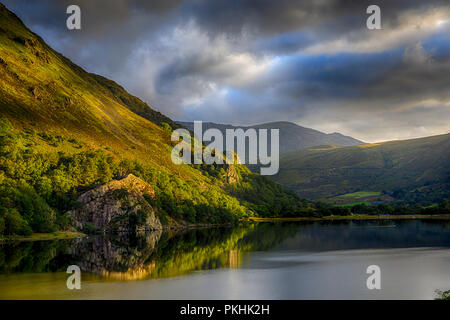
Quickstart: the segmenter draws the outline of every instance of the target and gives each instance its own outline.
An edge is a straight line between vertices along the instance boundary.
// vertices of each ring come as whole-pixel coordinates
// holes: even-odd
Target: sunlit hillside
[[[171,130],[180,126],[170,119],[154,110],[113,81],[87,72],[48,46],[42,39],[27,28],[20,19],[0,4],[0,227],[0,233],[28,233],[32,231],[46,232],[69,227],[65,212],[75,206],[77,197],[81,192],[131,173],[143,179],[155,188],[157,199],[152,205],[158,207],[157,211],[163,223],[170,224],[182,220],[194,223],[219,223],[232,222],[246,216],[267,212],[278,214],[283,211],[292,211],[301,205],[298,198],[266,178],[256,176],[243,166],[174,165],[169,157],[174,143],[170,141]],[[264,199],[260,199],[261,190],[269,191]],[[230,186],[230,174],[234,178]]]
[[[1,6],[0,48],[0,97],[1,113],[7,116],[17,130],[30,129],[52,135],[62,135],[68,139],[75,139],[85,142],[85,148],[103,148],[110,147],[122,153],[126,158],[138,158],[143,161],[174,170],[182,174],[186,168],[180,170],[172,165],[167,152],[171,135],[157,126],[163,121],[175,126],[171,120],[150,108],[137,98],[130,95],[122,88],[112,81],[86,72],[52,49],[38,36],[27,29],[17,17]],[[132,111],[135,111],[151,121],[147,121]]]

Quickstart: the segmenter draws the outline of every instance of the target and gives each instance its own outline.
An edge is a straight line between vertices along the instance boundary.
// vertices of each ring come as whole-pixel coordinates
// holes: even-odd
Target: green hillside
[[[324,146],[282,154],[280,161],[280,170],[274,180],[296,191],[300,195],[310,199],[332,199],[336,204],[346,198],[353,202],[371,200],[368,202],[401,200],[428,203],[433,203],[450,197],[450,134],[423,138],[347,147]]]
[[[75,200],[80,193],[116,178],[132,173],[150,183],[156,191],[157,199],[154,204],[163,223],[174,223],[181,220],[196,223],[219,223],[232,222],[247,216],[269,213],[277,215],[281,212],[293,214],[301,210],[303,205],[298,197],[266,178],[257,176],[242,166],[205,166],[173,165],[170,155],[173,144],[170,140],[170,127],[175,128],[179,126],[170,119],[152,109],[139,99],[127,93],[121,86],[105,78],[85,71],[52,49],[37,35],[27,29],[20,19],[0,4],[0,234],[47,232],[70,227],[65,213],[76,205]],[[228,180],[231,173],[234,178],[233,184]],[[266,197],[259,197],[263,191]]]

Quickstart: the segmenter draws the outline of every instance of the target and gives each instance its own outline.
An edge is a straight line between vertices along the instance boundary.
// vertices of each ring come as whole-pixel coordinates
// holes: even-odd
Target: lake
[[[199,229],[180,232],[158,232],[136,236],[124,235],[112,237],[95,236],[82,239],[0,243],[0,299],[434,299],[436,290],[450,290],[450,220],[372,220],[367,221],[330,221],[262,223],[230,228]],[[69,276],[66,272],[68,265],[78,265],[81,270],[81,290],[69,290],[65,283]],[[369,276],[366,272],[368,265],[378,265],[381,271],[381,289],[369,290],[365,283]]]

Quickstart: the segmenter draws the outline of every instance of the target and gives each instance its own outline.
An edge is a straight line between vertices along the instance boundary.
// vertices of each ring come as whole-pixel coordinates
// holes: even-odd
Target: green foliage
[[[51,135],[41,134],[33,135],[23,134],[8,134],[0,137],[0,204],[3,208],[15,209],[29,227],[35,232],[51,232],[58,228],[65,229],[69,227],[69,222],[64,213],[76,206],[76,198],[82,193],[96,186],[132,173],[151,184],[155,188],[157,199],[153,200],[151,196],[146,195],[146,199],[155,209],[163,224],[169,223],[170,217],[176,220],[185,220],[192,223],[233,223],[245,216],[254,215],[239,200],[225,193],[219,186],[223,183],[219,180],[211,181],[216,186],[212,188],[198,188],[198,182],[176,177],[169,173],[137,161],[124,160],[119,162],[101,150],[85,151],[69,154],[59,151],[38,151],[35,146],[37,139],[44,137],[49,144],[59,140],[54,140]],[[143,220],[141,215],[131,217],[133,224],[140,225]],[[127,190],[116,190],[118,199],[127,196]],[[3,221],[1,231],[5,234],[19,229],[5,229]],[[84,230],[89,233],[95,230]]]
[[[3,116],[1,114],[0,116],[0,137],[3,136],[4,136],[9,132],[11,128],[11,124],[9,120]]]
[[[83,230],[84,233],[89,234],[95,234],[97,232],[97,228],[92,224],[88,222],[86,223],[85,224]]]
[[[148,215],[149,214],[145,211],[141,210],[137,210],[136,212],[131,213],[128,215],[129,223],[131,230],[135,230],[140,227],[144,227],[146,223]]]
[[[240,172],[241,178],[239,182],[232,184],[228,187],[232,194],[243,201],[247,206],[256,212],[259,216],[264,217],[291,216],[301,216],[308,215],[312,208],[312,204],[306,201],[303,201],[293,192],[285,190],[284,187],[264,177],[248,172]]]
[[[446,214],[450,214],[450,201],[446,200],[436,205],[430,206],[423,206],[419,204],[412,203],[406,204],[400,204],[396,203],[392,204],[383,204],[373,205],[359,204],[349,208],[353,214],[362,214],[377,215],[381,214],[406,215],[423,214],[427,215]]]
[[[114,165],[111,157],[101,152],[84,152],[77,154],[69,155],[59,152],[38,152],[34,146],[35,137],[31,137],[26,134],[12,135],[14,134],[0,135],[0,207],[8,209],[10,226],[26,225],[35,232],[51,232],[59,228],[63,229],[68,228],[68,220],[63,213],[73,206],[77,194],[77,190],[110,181],[113,176]],[[18,233],[16,227],[5,228],[1,231],[5,234]],[[23,220],[15,219],[18,212]],[[13,215],[10,209],[16,210]],[[48,135],[38,135],[48,138]],[[53,139],[49,138],[51,144]]]
[[[322,202],[316,202],[314,205],[313,216],[320,217],[329,216],[370,215],[427,215],[450,214],[450,201],[442,201],[441,203],[431,206],[423,206],[415,203],[403,204],[398,203],[386,204],[382,203],[382,204],[373,205],[362,203],[351,206],[336,206]]]
[[[168,213],[161,208],[157,208],[159,209],[156,212],[156,214],[160,221],[163,226],[169,224],[169,217]]]
[[[30,185],[23,181],[16,182],[8,179],[4,181],[0,186],[0,209],[4,209],[3,213],[5,221],[5,225],[4,234],[24,234],[21,230],[33,230],[37,232],[50,232],[55,231],[55,213],[41,197],[36,192]]]
[[[0,230],[2,235],[11,235],[15,234],[20,235],[30,235],[32,232],[32,230],[28,223],[20,214],[16,209],[12,208],[8,208],[0,207]]]
[[[170,133],[172,133],[173,130],[171,126],[166,122],[162,122],[160,125],[162,129]]]
[[[434,300],[450,300],[450,290],[444,291],[437,290],[436,293],[438,295],[436,299]]]
[[[128,197],[128,193],[127,189],[117,189],[113,191],[114,195],[114,197],[121,200],[125,198],[127,195]]]
[[[60,241],[55,240],[51,241],[29,241],[13,242],[3,246],[2,254],[0,254],[0,274],[18,272],[32,273],[56,271],[62,271],[68,268],[58,264],[74,264],[76,261],[67,260],[67,250],[70,243],[66,241]],[[60,259],[52,260],[59,255]]]
[[[181,126],[164,115],[159,112],[154,110],[144,102],[138,98],[129,94],[125,89],[113,81],[98,75],[93,74],[89,74],[97,83],[101,85],[108,90],[108,94],[112,95],[115,100],[123,104],[130,110],[135,113],[152,122],[159,125],[164,128],[163,125],[165,123],[172,129],[180,128]]]

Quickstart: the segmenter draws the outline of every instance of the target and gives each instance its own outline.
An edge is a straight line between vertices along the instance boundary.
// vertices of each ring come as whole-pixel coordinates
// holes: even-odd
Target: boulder
[[[153,230],[160,230],[163,228],[151,204],[155,199],[155,193],[153,188],[149,184],[131,174],[120,180],[115,180],[82,194],[77,200],[78,204],[76,208],[67,213],[70,218],[74,227],[87,232],[101,231],[102,232],[137,232]]]

